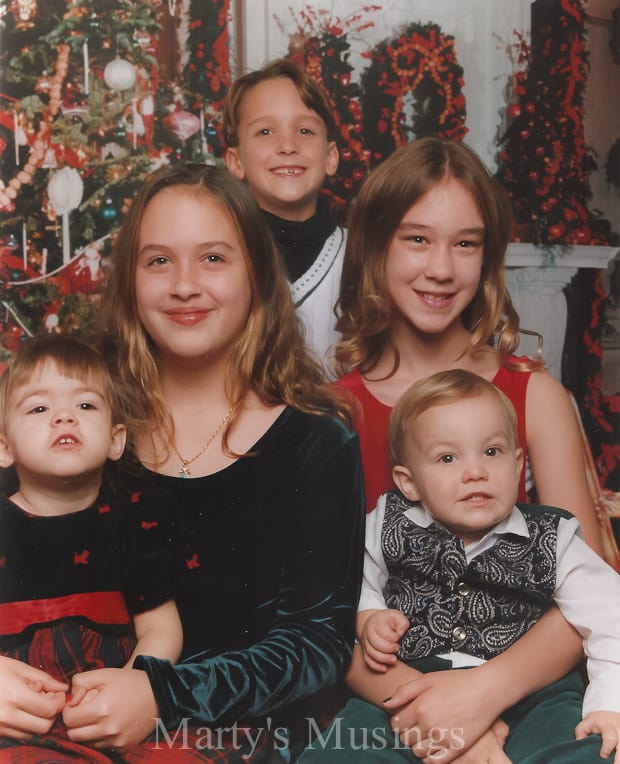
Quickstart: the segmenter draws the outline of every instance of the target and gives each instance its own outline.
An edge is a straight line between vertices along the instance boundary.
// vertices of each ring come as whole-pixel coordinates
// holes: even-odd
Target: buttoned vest
[[[502,652],[527,631],[553,603],[556,578],[557,529],[560,518],[571,516],[561,510],[534,505],[517,505],[527,524],[529,539],[512,533],[500,537],[495,545],[467,563],[462,541],[433,522],[427,529],[416,525],[403,512],[411,505],[397,492],[387,494],[385,515],[381,535],[382,550],[389,574],[383,596],[388,608],[398,609],[409,618],[410,627],[402,639],[399,655],[400,660],[413,660],[458,650],[487,660]]]

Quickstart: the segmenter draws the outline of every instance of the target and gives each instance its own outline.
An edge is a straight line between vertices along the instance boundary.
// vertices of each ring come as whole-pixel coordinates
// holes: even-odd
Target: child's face
[[[420,501],[437,520],[466,543],[480,538],[493,526],[510,514],[516,501],[522,458],[521,450],[515,445],[501,402],[491,395],[484,395],[430,408],[416,418],[406,444],[407,465],[394,467],[394,477],[401,491],[412,501]]]
[[[230,215],[218,201],[206,192],[188,192],[179,188],[171,188],[159,192],[147,205],[140,225],[135,287],[138,313],[144,328],[158,349],[162,363],[180,364],[215,363],[227,360],[232,345],[242,333],[246,325],[252,304],[252,287],[242,241]]]
[[[295,85],[288,77],[278,77],[258,83],[246,93],[240,106],[240,116],[238,128],[238,146],[228,149],[226,159],[229,170],[238,178],[247,181],[260,206],[275,215],[288,220],[304,221],[316,213],[317,197],[326,175],[334,175],[338,164],[338,153],[335,143],[328,141],[325,124],[316,112],[308,108],[302,101]]]
[[[388,248],[386,260],[386,280],[387,288],[398,311],[394,327],[430,335],[438,335],[454,327],[462,328],[461,315],[475,295],[480,281],[483,259],[484,222],[471,194],[460,181],[448,176],[431,189],[406,212]]]
[[[28,481],[55,486],[55,481],[90,476],[99,480],[101,470],[107,459],[120,459],[125,443],[125,428],[121,425],[113,425],[111,409],[96,378],[80,379],[63,375],[53,360],[47,360],[38,366],[28,383],[16,388],[8,400],[7,436],[0,436],[0,466],[7,467],[15,463],[22,486]]]

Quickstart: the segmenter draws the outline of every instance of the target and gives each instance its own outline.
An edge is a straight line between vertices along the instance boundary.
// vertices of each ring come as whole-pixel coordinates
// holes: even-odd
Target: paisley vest
[[[387,494],[385,515],[381,535],[382,550],[389,576],[383,595],[388,608],[398,609],[410,619],[410,627],[401,640],[400,660],[412,660],[458,650],[487,660],[504,651],[530,628],[553,603],[556,579],[557,528],[560,518],[571,516],[561,510],[533,505],[517,505],[527,524],[529,539],[512,533],[500,537],[495,545],[468,562],[460,539],[433,523],[427,529],[416,525],[403,513],[410,505],[397,491]]]

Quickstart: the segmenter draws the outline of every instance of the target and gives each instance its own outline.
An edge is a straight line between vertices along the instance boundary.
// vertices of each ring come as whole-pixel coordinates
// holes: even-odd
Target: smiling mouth
[[[198,323],[207,318],[211,311],[209,310],[196,309],[191,311],[183,312],[174,311],[166,312],[167,317],[176,323],[183,325],[193,325]]]
[[[477,503],[488,501],[491,497],[490,495],[482,492],[476,492],[478,493],[473,493],[463,497],[462,501],[466,502]]]
[[[293,176],[300,175],[305,171],[301,168],[275,168],[271,171],[276,175],[289,176]]]
[[[440,294],[427,292],[417,291],[417,294],[424,300],[429,303],[436,304],[440,304],[445,303],[452,300],[454,296],[454,293],[444,293]]]

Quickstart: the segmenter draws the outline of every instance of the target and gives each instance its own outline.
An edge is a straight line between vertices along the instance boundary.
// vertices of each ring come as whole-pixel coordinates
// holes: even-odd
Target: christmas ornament
[[[118,214],[118,210],[113,205],[113,201],[110,197],[105,200],[105,206],[102,208],[100,213],[102,218],[103,219],[109,222],[111,222],[117,218]]]
[[[129,89],[135,84],[136,78],[136,73],[134,65],[127,61],[118,57],[111,61],[106,66],[104,70],[104,81],[111,89],[120,91]]]
[[[12,11],[16,22],[15,29],[20,31],[24,31],[33,27],[34,23],[31,19],[36,15],[37,7],[37,0],[13,0]]]
[[[66,167],[54,173],[48,184],[47,189],[48,196],[57,214],[62,216],[63,265],[71,260],[70,250],[69,213],[79,205],[82,199],[83,191],[83,181],[77,170]]]
[[[166,116],[163,121],[164,127],[171,132],[182,141],[186,140],[196,133],[200,128],[200,119],[192,113],[181,110],[172,113]]]
[[[150,34],[147,30],[143,29],[139,29],[134,31],[133,38],[142,50],[146,50],[150,44],[152,39]]]

